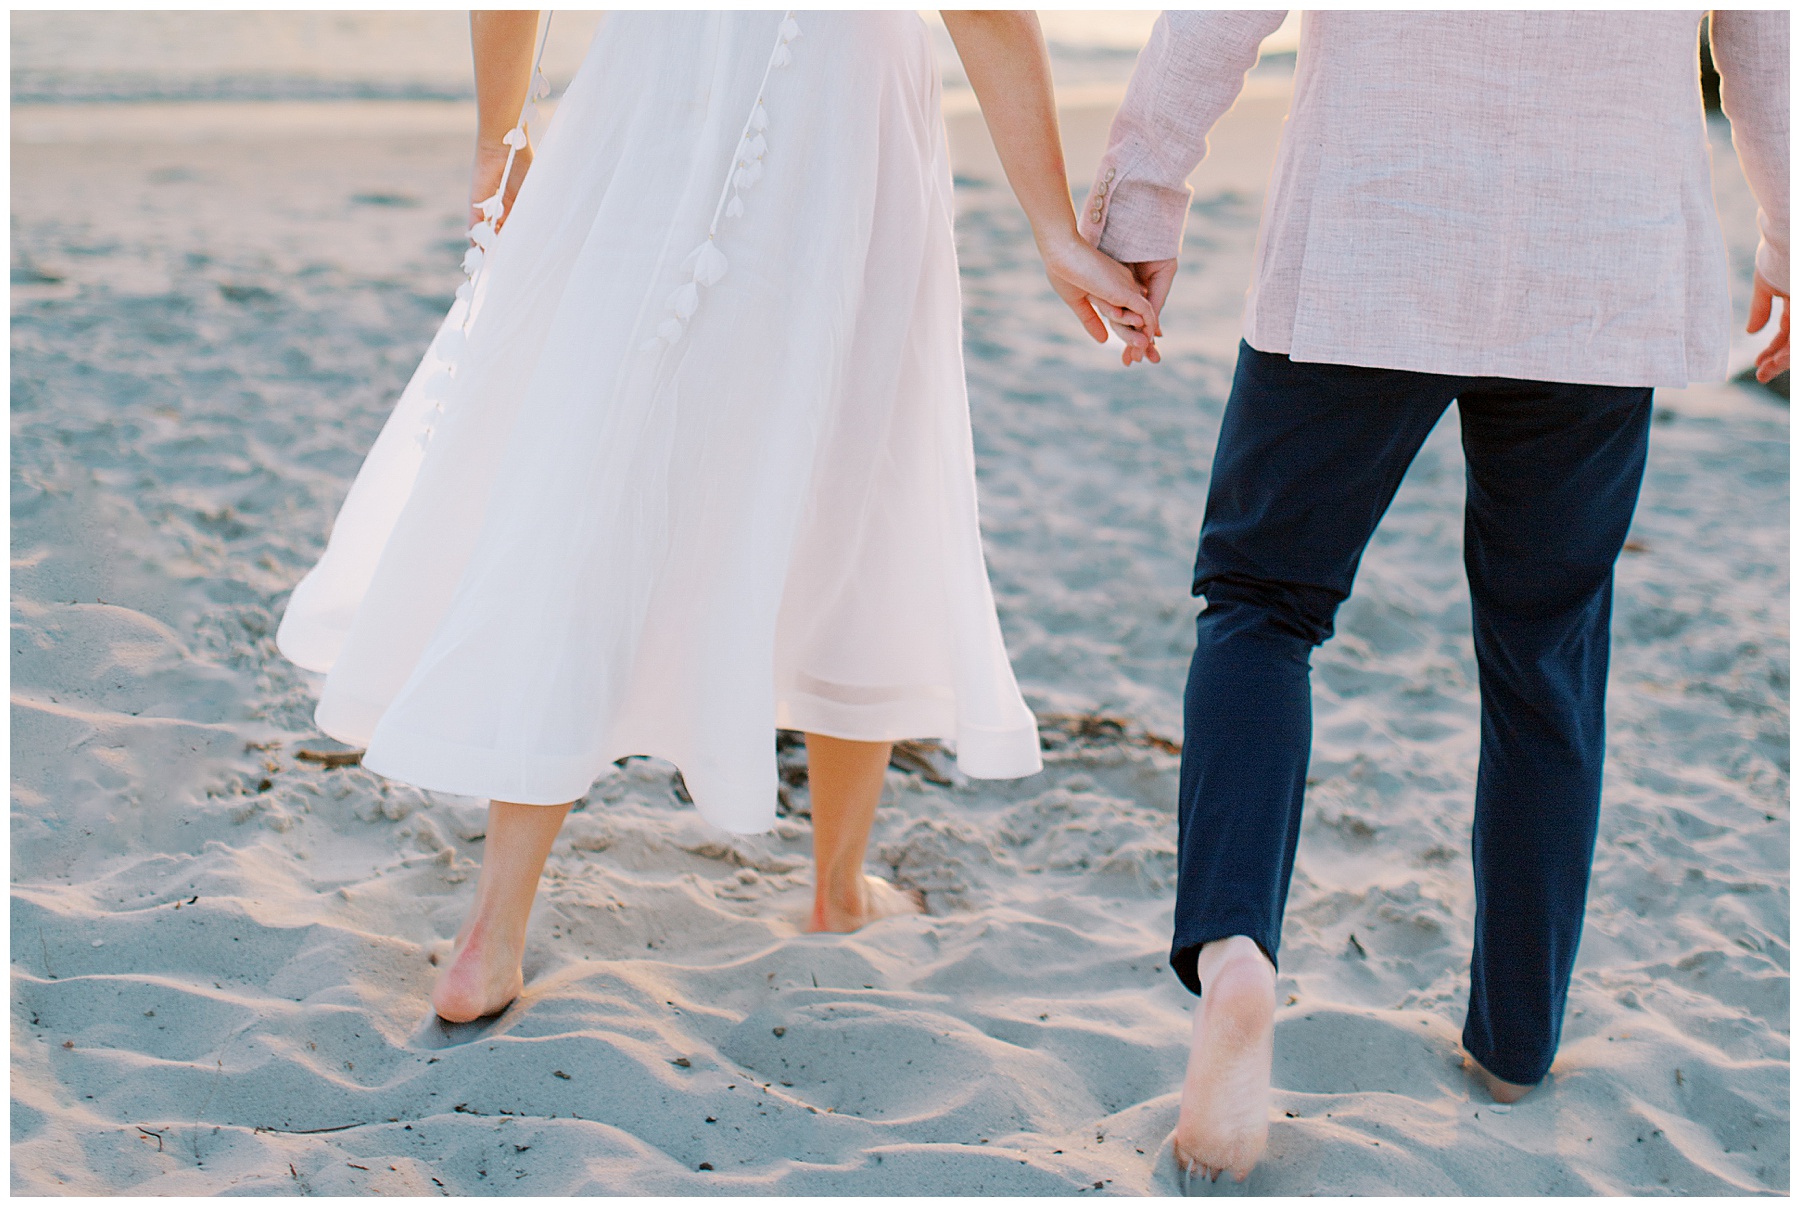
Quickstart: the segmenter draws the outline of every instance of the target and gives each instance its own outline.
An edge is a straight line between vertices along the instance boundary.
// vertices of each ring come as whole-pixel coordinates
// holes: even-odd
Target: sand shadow
[[[428,1050],[440,1050],[462,1046],[492,1037],[504,1031],[505,1025],[516,1014],[516,1000],[500,1012],[467,1022],[459,1023],[449,1022],[430,1012],[409,1038],[408,1046]]]
[[[1238,1182],[1228,1173],[1222,1174],[1214,1181],[1197,1174],[1190,1174],[1175,1161],[1173,1146],[1173,1134],[1172,1130],[1163,1140],[1153,1159],[1150,1193],[1159,1196],[1184,1197],[1251,1197],[1267,1192],[1261,1189],[1263,1168],[1260,1164],[1244,1182]]]

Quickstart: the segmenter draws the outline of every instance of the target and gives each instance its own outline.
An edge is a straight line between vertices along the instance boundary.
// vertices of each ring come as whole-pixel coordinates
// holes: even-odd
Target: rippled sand
[[[1181,687],[1197,604],[1185,591],[1259,205],[1258,168],[1219,164],[1197,198],[1163,367],[1123,371],[1075,329],[1043,283],[1024,225],[959,116],[960,234],[985,536],[1009,648],[1052,744],[1042,776],[1010,784],[943,783],[928,761],[891,772],[873,863],[925,893],[931,911],[839,938],[797,934],[810,843],[803,785],[774,834],[740,839],[709,829],[679,799],[666,765],[636,760],[590,795],[556,847],[534,924],[526,998],[495,1022],[447,1029],[431,1018],[425,992],[472,885],[485,816],[481,805],[299,761],[316,683],[276,655],[272,635],[288,590],[315,558],[350,477],[455,286],[466,139],[445,134],[15,146],[13,393],[13,1188],[20,1193],[1164,1193],[1190,1000],[1167,971]],[[1461,464],[1453,425],[1434,434],[1402,489],[1317,668],[1314,781],[1285,935],[1271,1156],[1245,1189],[1270,1193],[1768,1193],[1788,1188],[1787,411],[1761,392],[1725,385],[1665,394],[1632,549],[1619,566],[1607,797],[1591,907],[1562,1053],[1550,1084],[1509,1111],[1486,1106],[1457,1066],[1471,920],[1467,833],[1477,744],[1474,672],[1460,559]],[[1720,142],[1720,187],[1739,264],[1752,236],[1742,183]],[[1090,144],[1105,115],[1070,115]]]

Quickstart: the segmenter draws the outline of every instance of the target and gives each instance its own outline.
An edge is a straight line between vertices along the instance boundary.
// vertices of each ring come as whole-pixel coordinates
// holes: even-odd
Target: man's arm
[[[1720,76],[1722,106],[1731,123],[1733,143],[1746,178],[1759,205],[1758,222],[1761,233],[1748,330],[1755,332],[1767,325],[1775,297],[1789,297],[1789,13],[1784,10],[1731,11],[1715,10],[1710,15],[1711,51]],[[1779,331],[1757,360],[1757,377],[1765,381],[1788,367],[1788,307],[1784,301]]]
[[[1080,215],[1081,235],[1122,263],[1167,260],[1177,257],[1192,192],[1185,182],[1206,154],[1208,132],[1242,92],[1245,73],[1255,64],[1262,41],[1282,23],[1286,11],[1171,10],[1160,16],[1143,51],[1111,128],[1109,144]]]

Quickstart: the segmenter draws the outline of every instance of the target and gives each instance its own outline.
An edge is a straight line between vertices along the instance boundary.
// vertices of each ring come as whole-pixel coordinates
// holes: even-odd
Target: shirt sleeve
[[[1758,218],[1761,239],[1756,258],[1757,270],[1774,288],[1785,293],[1789,287],[1789,13],[1785,10],[1714,10],[1710,17],[1711,50],[1720,78],[1722,107],[1731,124],[1733,145],[1759,207]]]
[[[1126,263],[1177,257],[1193,190],[1185,182],[1207,153],[1207,134],[1242,92],[1245,74],[1255,64],[1262,41],[1283,22],[1286,11],[1169,10],[1160,15],[1129,82],[1124,101],[1111,126],[1108,146],[1079,218],[1081,234],[1107,254]]]

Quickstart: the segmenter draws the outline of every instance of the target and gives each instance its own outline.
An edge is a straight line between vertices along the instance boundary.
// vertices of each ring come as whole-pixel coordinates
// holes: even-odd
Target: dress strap
[[[667,300],[670,316],[658,326],[656,335],[644,345],[646,351],[678,343],[700,302],[700,288],[714,286],[725,274],[730,264],[716,243],[721,219],[740,217],[745,210],[741,194],[759,180],[763,171],[762,160],[768,146],[765,132],[770,124],[764,101],[765,89],[774,70],[792,63],[791,43],[802,35],[794,10],[786,11],[780,23],[776,43],[770,55],[753,104],[743,126],[710,223],[707,238],[683,260],[683,271],[692,273],[689,280],[677,287]]]

